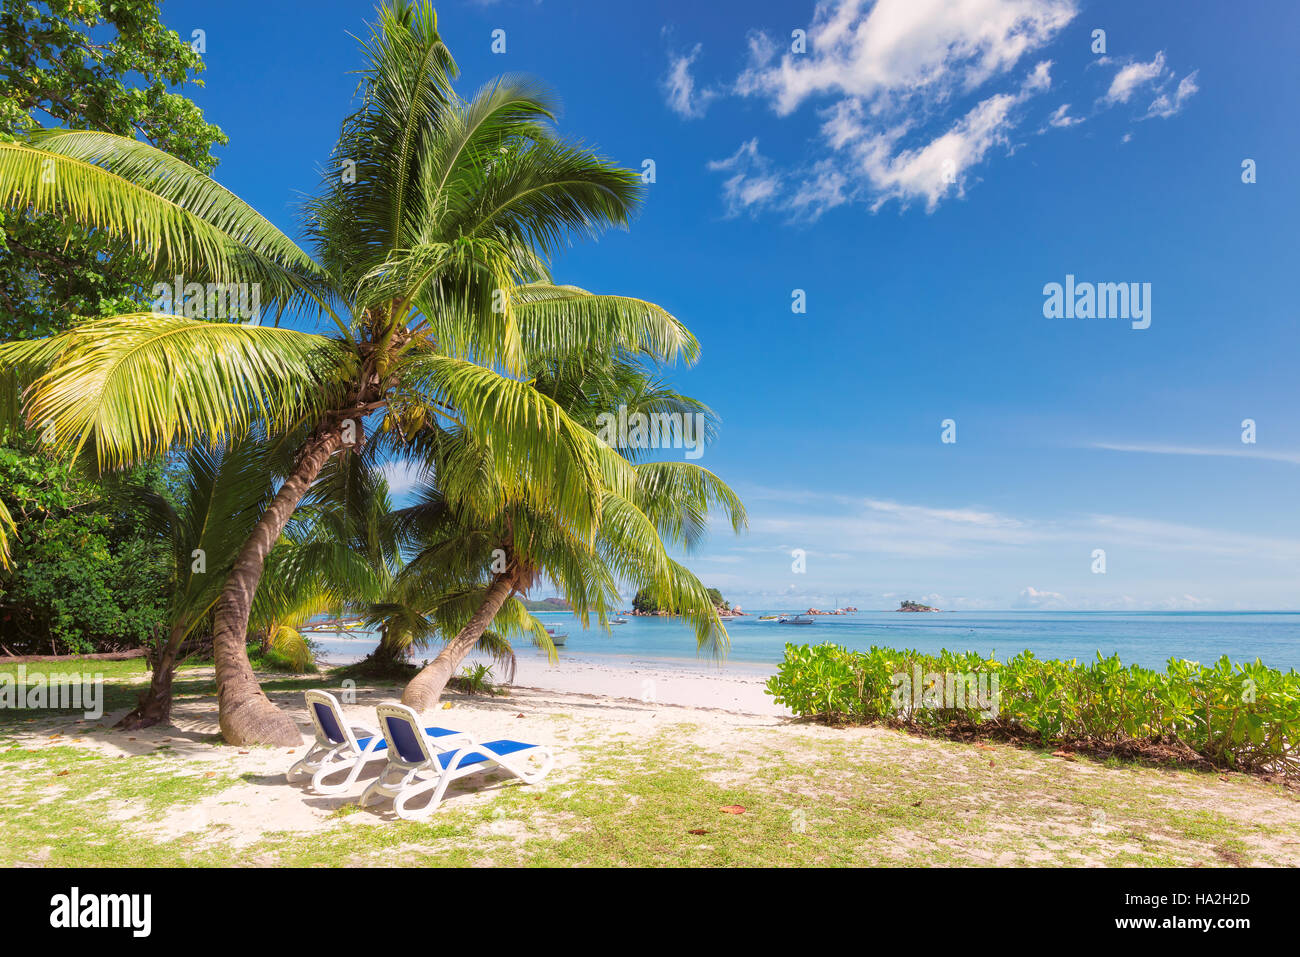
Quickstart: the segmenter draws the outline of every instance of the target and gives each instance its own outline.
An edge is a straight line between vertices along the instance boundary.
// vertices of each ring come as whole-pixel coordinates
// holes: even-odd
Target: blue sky
[[[672,379],[721,414],[721,439],[699,460],[738,489],[750,509],[751,530],[740,538],[720,530],[689,561],[700,577],[749,607],[894,606],[900,598],[926,598],[946,608],[1300,608],[1300,418],[1295,395],[1300,60],[1294,54],[1300,7],[1292,3],[1210,4],[1005,0],[612,4],[501,1],[440,4],[440,29],[461,66],[467,92],[498,73],[525,72],[547,81],[564,103],[559,129],[637,170],[653,159],[656,179],[632,229],[576,246],[555,267],[560,281],[654,300],[684,319],[704,344],[702,361]],[[355,86],[356,41],[372,11],[368,2],[261,3],[168,1],[163,19],[184,36],[205,30],[207,86],[191,95],[231,137],[215,176],[293,234],[297,198],[314,189]],[[1044,318],[1045,285],[1076,281],[1150,284],[1150,328],[1121,319]],[[956,421],[956,442],[941,442],[943,419]],[[1256,442],[1242,443],[1242,420],[1255,420]],[[805,291],[807,313],[791,312],[794,290]],[[792,550],[805,551],[806,572],[792,572]],[[505,30],[505,53],[492,53],[493,30]],[[1242,182],[1244,160],[1254,160],[1256,183]],[[1106,573],[1095,573],[1094,550],[1105,550]]]

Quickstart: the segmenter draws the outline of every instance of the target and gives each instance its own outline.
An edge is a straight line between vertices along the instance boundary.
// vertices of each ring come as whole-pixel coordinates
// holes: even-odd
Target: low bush
[[[1075,661],[1040,660],[1027,650],[1006,662],[944,650],[936,655],[874,647],[863,653],[828,645],[786,645],[785,658],[765,688],[777,703],[788,706],[795,715],[840,723],[883,723],[932,733],[1001,735],[1051,746],[1067,745],[1105,751],[1203,762],[1243,771],[1300,776],[1300,673],[1269,668],[1259,662],[1233,665],[1226,656],[1211,666],[1171,658],[1164,671],[1123,664],[1116,655],[1084,664]]]

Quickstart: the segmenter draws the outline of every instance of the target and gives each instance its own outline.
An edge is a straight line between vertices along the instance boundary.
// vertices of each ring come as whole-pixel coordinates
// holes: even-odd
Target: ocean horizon
[[[785,643],[808,644],[834,643],[859,651],[875,646],[933,652],[943,649],[978,652],[1004,661],[1027,649],[1042,658],[1093,660],[1099,651],[1105,658],[1117,653],[1125,665],[1135,664],[1163,670],[1170,657],[1210,664],[1226,654],[1234,663],[1260,660],[1267,666],[1283,670],[1300,670],[1300,611],[1056,611],[1024,610],[922,613],[863,611],[841,616],[818,616],[812,626],[794,626],[758,621],[758,615],[784,613],[780,610],[758,610],[727,622],[731,645],[722,668],[771,668],[783,658]],[[628,616],[628,623],[610,629],[584,628],[567,612],[539,612],[536,617],[568,635],[559,657],[619,663],[646,663],[715,666],[711,656],[697,653],[693,631],[679,618]],[[348,639],[319,633],[312,638],[321,656],[332,662],[353,661],[369,653],[378,637],[362,633]],[[520,657],[543,657],[536,648],[516,643]]]

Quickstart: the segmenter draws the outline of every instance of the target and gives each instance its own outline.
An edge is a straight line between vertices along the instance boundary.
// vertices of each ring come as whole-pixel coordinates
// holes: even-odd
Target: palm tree
[[[172,574],[165,640],[160,634],[150,661],[153,671],[150,685],[141,695],[135,708],[120,720],[118,727],[135,729],[169,721],[175,667],[184,643],[210,621],[211,613],[237,553],[258,518],[259,507],[268,500],[272,477],[268,448],[251,439],[210,450],[197,446],[187,452],[173,500],[149,487],[129,486],[115,490],[123,499],[137,505],[150,530],[170,545]]]
[[[425,605],[436,609],[451,595],[462,612],[451,629],[442,621],[442,635],[453,635],[436,657],[406,686],[402,702],[424,711],[433,705],[465,657],[478,646],[489,625],[506,617],[515,626],[522,604],[515,599],[544,577],[553,583],[586,626],[593,614],[603,627],[619,596],[619,578],[651,590],[664,609],[684,617],[695,627],[699,648],[720,656],[727,648],[727,636],[711,598],[696,577],[669,556],[664,540],[691,547],[702,537],[711,507],[723,509],[737,532],[746,524],[744,508],[732,491],[711,472],[689,462],[648,462],[609,472],[601,493],[601,518],[594,541],[577,537],[543,501],[512,500],[486,452],[472,433],[443,432],[425,443],[426,483],[420,503],[397,514],[400,527],[422,546],[396,579],[404,610]],[[598,414],[623,407],[629,415],[654,411],[702,416],[713,431],[712,411],[651,377],[639,363],[624,356],[570,356],[536,362],[535,386],[583,424],[594,429]],[[535,642],[554,656],[554,646],[537,625]],[[623,449],[628,458],[640,457],[642,449]]]
[[[331,336],[144,312],[92,322],[50,339],[5,346],[0,355],[27,382],[26,421],[51,425],[58,447],[78,449],[90,441],[102,465],[117,466],[172,448],[225,441],[259,423],[271,434],[306,429],[294,462],[241,549],[213,613],[221,730],[229,743],[297,744],[301,739],[295,724],[261,693],[245,650],[249,615],[268,556],[307,490],[333,454],[364,443],[366,423],[406,433],[444,419],[492,440],[487,443],[507,493],[519,499],[553,493],[555,510],[577,533],[591,539],[600,521],[602,473],[612,468],[605,449],[529,383],[524,351],[541,347],[642,350],[664,360],[696,357],[698,345],[682,324],[655,304],[552,285],[545,261],[571,237],[626,224],[641,195],[637,176],[554,134],[550,98],[528,80],[498,79],[465,101],[450,88],[456,70],[429,4],[393,0],[383,7],[366,46],[360,108],[346,119],[320,195],[306,205],[306,228],[316,254],[311,257],[248,206],[198,170],[145,144],[104,133],[60,130],[36,134],[29,143],[0,143],[0,205],[63,213],[152,256],[160,276],[178,275],[209,283],[259,282],[262,301],[279,312],[311,305],[335,327]]]
[[[182,459],[173,495],[165,495],[148,486],[109,486],[110,492],[138,508],[149,529],[170,545],[172,572],[167,629],[151,654],[152,680],[135,707],[117,726],[134,730],[169,720],[175,668],[184,643],[211,632],[213,611],[238,552],[273,493],[275,476],[285,469],[276,459],[294,451],[284,442],[264,442],[256,435],[210,450],[201,446],[190,449]],[[341,460],[333,459],[310,501],[267,558],[267,572],[251,609],[249,632],[301,668],[311,663],[311,653],[299,629],[312,616],[341,607],[343,594],[356,595],[357,567],[367,560],[338,529],[348,521],[337,516],[355,507],[356,494],[336,477]],[[366,489],[366,507],[385,513],[391,509],[381,477]],[[344,456],[346,464],[360,457]]]

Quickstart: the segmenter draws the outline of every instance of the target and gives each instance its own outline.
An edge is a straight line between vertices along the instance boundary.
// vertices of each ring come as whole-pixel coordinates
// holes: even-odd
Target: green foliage
[[[10,542],[12,569],[0,570],[0,630],[6,647],[16,653],[64,653],[100,651],[141,645],[152,636],[155,625],[165,623],[169,573],[166,545],[136,531],[141,523],[140,511],[116,502],[98,485],[87,480],[75,467],[45,455],[29,439],[0,433],[0,500],[16,525]],[[149,465],[133,469],[130,479],[162,489],[161,467]]]
[[[931,731],[979,728],[1033,738],[1043,745],[1072,744],[1109,748],[1137,745],[1183,747],[1220,766],[1293,775],[1300,773],[1300,673],[1268,668],[1259,661],[1234,666],[1226,656],[1210,666],[1174,658],[1162,672],[1100,656],[1087,666],[1074,661],[1039,660],[1029,650],[1004,663],[969,652],[942,651],[936,655],[874,647],[863,653],[828,644],[786,646],[786,656],[765,688],[778,704],[786,705],[798,716],[859,723],[883,722]],[[929,691],[941,700],[943,676],[982,674],[998,677],[996,715],[989,718],[968,699],[966,707],[912,706]],[[920,675],[919,695],[908,690]]]
[[[720,590],[715,587],[706,588],[706,593],[713,604],[715,608],[725,612],[730,611],[731,605],[724,598]]]
[[[228,140],[218,127],[205,122],[199,108],[172,88],[190,82],[202,85],[194,76],[204,68],[200,56],[185,39],[160,24],[158,0],[50,0],[39,4],[16,0],[2,0],[0,7],[0,139],[22,139],[39,125],[61,124],[73,129],[93,129],[142,138],[207,173],[217,164],[209,149]],[[110,247],[106,235],[57,216],[9,211],[0,216],[0,340],[43,337],[70,327],[82,318],[127,313],[138,296],[146,258],[138,255],[104,256]]]
[[[454,686],[459,690],[471,695],[484,694],[494,694],[495,690],[492,684],[493,673],[491,666],[481,663],[464,667],[461,675],[454,682]]]
[[[251,665],[255,671],[295,674],[314,673],[318,670],[311,651],[311,645],[306,639],[294,632],[295,638],[282,636],[283,645],[272,644],[265,647],[258,645],[248,645],[248,651]]]
[[[900,603],[899,611],[928,612],[938,610],[931,606],[909,600],[905,600]]]
[[[406,660],[380,654],[378,650],[357,663],[330,669],[329,676],[331,681],[340,681],[345,679],[399,683],[404,684],[413,678],[419,671],[419,667]]]
[[[564,599],[552,597],[538,600],[521,599],[524,608],[529,611],[567,611],[571,608]]]
[[[649,589],[643,588],[637,591],[634,597],[632,605],[634,611],[644,614],[651,614],[660,611],[658,600],[651,593]]]

